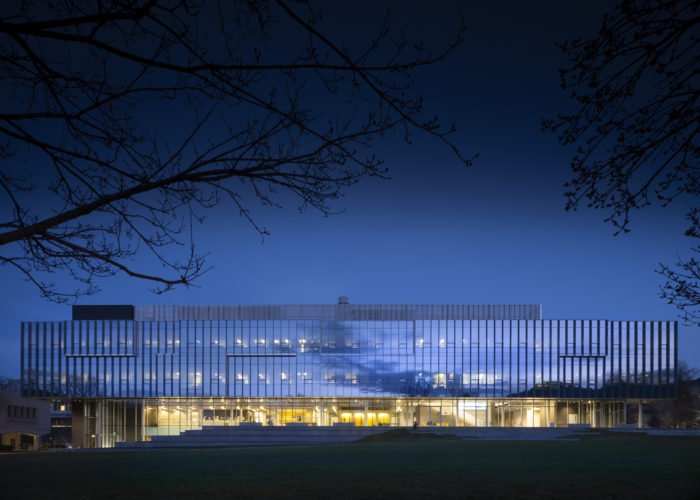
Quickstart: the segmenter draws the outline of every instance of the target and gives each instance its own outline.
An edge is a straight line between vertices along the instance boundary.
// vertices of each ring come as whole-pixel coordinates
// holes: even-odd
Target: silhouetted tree
[[[687,259],[680,259],[672,266],[660,264],[658,272],[667,279],[662,288],[661,297],[677,307],[681,312],[681,316],[686,323],[700,325],[700,262],[694,257]],[[693,208],[687,216],[691,224],[685,235],[695,239],[700,238],[700,220],[698,216],[698,209]],[[695,255],[700,255],[700,245],[696,245],[690,249]]]
[[[567,209],[575,209],[583,204],[608,212],[607,220],[615,225],[616,233],[628,231],[631,211],[645,207],[656,201],[665,206],[677,198],[685,197],[693,203],[700,190],[700,181],[698,133],[700,129],[700,50],[700,2],[696,0],[622,0],[610,13],[605,15],[597,37],[590,40],[576,40],[560,44],[571,65],[560,71],[561,87],[569,92],[577,104],[576,112],[543,121],[543,129],[558,133],[561,144],[575,144],[578,148],[572,162],[574,178],[566,184]],[[700,283],[697,260],[680,261],[676,267],[662,266],[659,271],[668,280],[662,296],[679,307],[687,320],[697,322],[700,302]],[[700,231],[696,209],[687,214],[692,225],[686,234],[697,237]]]
[[[693,386],[697,387],[700,374],[700,370],[691,367],[684,361],[678,362],[678,376],[677,380],[678,386],[678,398],[669,403],[662,413],[663,420],[666,425],[677,428],[694,427],[698,425],[698,419],[700,415],[700,409],[693,404],[698,397],[692,393],[691,389]]]
[[[0,68],[4,98],[0,110],[0,208],[6,215],[0,223],[0,263],[17,269],[49,299],[60,301],[97,291],[96,278],[120,273],[154,282],[156,293],[189,284],[206,270],[203,255],[195,251],[191,234],[192,221],[202,221],[202,212],[228,198],[234,212],[244,217],[264,236],[267,230],[256,225],[250,210],[253,201],[278,207],[295,195],[300,211],[312,206],[327,215],[330,202],[363,176],[385,176],[387,171],[368,148],[375,138],[398,128],[409,143],[414,132],[424,132],[445,143],[466,163],[448,137],[455,127],[442,128],[435,117],[424,118],[421,96],[415,90],[412,72],[442,60],[461,40],[462,26],[457,27],[455,39],[436,55],[399,35],[391,38],[385,17],[374,34],[345,42],[330,34],[320,15],[309,3],[262,0],[214,3],[195,0],[77,0],[29,2],[14,0],[0,6]],[[76,291],[59,289],[45,276],[66,269],[80,284]],[[144,257],[149,252],[162,273],[149,264],[134,265],[134,256]]]

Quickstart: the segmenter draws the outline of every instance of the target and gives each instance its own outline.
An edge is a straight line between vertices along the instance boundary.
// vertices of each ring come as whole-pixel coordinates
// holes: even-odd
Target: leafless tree
[[[256,203],[279,206],[296,197],[300,211],[312,207],[326,214],[345,188],[366,176],[386,177],[387,170],[370,149],[373,139],[398,129],[409,143],[414,133],[427,133],[445,144],[468,165],[449,138],[455,127],[441,127],[437,118],[427,118],[412,73],[444,59],[461,41],[463,25],[455,26],[455,36],[438,54],[389,31],[388,15],[377,23],[375,35],[342,42],[332,35],[319,12],[308,3],[265,0],[214,3],[195,0],[93,0],[33,1],[13,0],[0,6],[0,86],[4,96],[0,110],[0,208],[6,216],[0,223],[0,264],[17,269],[50,300],[62,301],[99,290],[95,278],[121,273],[153,282],[156,293],[190,283],[207,270],[203,255],[195,251],[190,228],[211,208],[226,201],[264,236],[267,230],[256,225],[251,210]],[[56,287],[49,274],[66,271],[80,284],[75,291]]]
[[[661,297],[677,307],[680,311],[681,318],[688,324],[700,325],[700,262],[695,257],[685,258],[679,257],[675,265],[660,264],[658,271],[666,280],[662,288]],[[700,238],[700,222],[697,209],[693,208],[687,216],[691,224],[685,235],[695,239]],[[691,248],[691,252],[696,255],[700,255],[700,245],[696,245]]]
[[[691,367],[684,361],[679,361],[677,371],[678,397],[672,401],[662,404],[659,412],[665,425],[676,428],[689,428],[698,426],[700,414],[700,410],[696,402],[697,398],[697,392],[693,395],[693,388],[697,388],[700,375],[700,370]]]
[[[574,178],[566,184],[567,209],[576,209],[582,204],[606,211],[618,234],[629,230],[631,212],[657,202],[664,206],[679,198],[684,198],[693,205],[700,191],[699,145],[700,116],[700,0],[622,0],[610,13],[605,15],[597,37],[590,40],[577,39],[560,45],[571,64],[560,72],[562,88],[570,92],[577,105],[576,112],[543,121],[543,129],[558,133],[561,144],[578,146],[572,164]],[[661,265],[659,272],[668,280],[662,291],[662,297],[679,307],[684,318],[696,324],[700,319],[700,283],[697,261],[682,260],[675,266]],[[697,210],[692,210],[688,215],[691,225],[686,234],[696,237],[699,233]]]

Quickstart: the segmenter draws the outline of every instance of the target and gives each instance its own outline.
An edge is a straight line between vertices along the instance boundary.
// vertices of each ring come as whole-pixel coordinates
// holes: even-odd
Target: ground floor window
[[[279,426],[291,425],[328,426],[340,425],[402,427],[421,426],[474,427],[563,427],[579,424],[586,424],[596,427],[610,427],[626,422],[626,403],[621,400],[589,400],[532,398],[490,399],[480,398],[147,398],[135,400],[117,400],[107,399],[73,402],[74,409],[83,413],[82,442],[77,445],[87,447],[110,447],[121,441],[149,441],[153,436],[176,435],[188,430],[196,430],[211,426],[231,426],[246,425]]]

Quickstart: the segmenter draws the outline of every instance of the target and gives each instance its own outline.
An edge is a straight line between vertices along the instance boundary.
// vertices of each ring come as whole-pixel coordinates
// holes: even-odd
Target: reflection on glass
[[[587,320],[483,320],[455,319],[402,321],[318,320],[126,321],[84,321],[23,323],[22,385],[26,395],[69,400],[85,399],[86,428],[101,443],[112,443],[131,432],[138,439],[179,433],[184,429],[257,423],[264,425],[307,424],[467,426],[497,425],[542,427],[595,422],[613,423],[625,420],[619,405],[626,399],[673,397],[676,365],[675,325],[670,322],[630,322]]]

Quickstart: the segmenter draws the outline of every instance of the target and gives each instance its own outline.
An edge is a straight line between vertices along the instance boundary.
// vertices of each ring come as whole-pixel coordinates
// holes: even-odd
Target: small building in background
[[[42,436],[49,434],[51,430],[50,403],[43,400],[24,397],[10,390],[0,389],[0,451],[33,451],[39,448]]]

